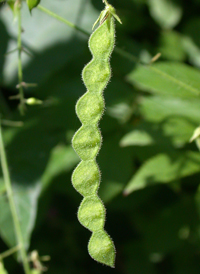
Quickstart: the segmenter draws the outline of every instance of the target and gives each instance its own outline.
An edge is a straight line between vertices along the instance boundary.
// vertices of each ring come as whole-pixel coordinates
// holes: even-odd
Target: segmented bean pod
[[[81,224],[91,231],[92,235],[89,241],[88,248],[89,253],[93,259],[104,264],[114,267],[115,255],[115,247],[110,237],[104,229],[105,221],[105,208],[97,193],[100,182],[100,173],[99,168],[96,162],[96,158],[101,146],[102,139],[98,124],[101,118],[105,108],[104,103],[103,92],[111,76],[111,70],[109,60],[114,47],[115,35],[114,16],[113,12],[115,12],[114,8],[105,1],[106,7],[96,22],[100,21],[100,26],[91,34],[89,41],[89,47],[93,57],[91,61],[85,66],[82,73],[82,77],[87,90],[87,91],[78,101],[76,105],[76,112],[82,124],[80,128],[75,134],[72,141],[73,147],[81,159],[81,161],[74,171],[72,177],[72,183],[75,189],[84,197],[78,211],[78,218]]]

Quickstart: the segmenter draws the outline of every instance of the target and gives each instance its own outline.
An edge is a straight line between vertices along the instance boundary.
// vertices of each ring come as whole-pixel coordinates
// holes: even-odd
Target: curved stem
[[[20,246],[16,246],[0,254],[0,261],[9,256],[15,253],[20,250]]]
[[[109,5],[107,1],[108,0],[103,0],[103,4],[104,2],[107,7]]]
[[[26,274],[31,274],[31,273],[26,252],[24,244],[24,242],[21,229],[16,207],[15,204],[13,192],[11,182],[10,175],[9,173],[7,159],[5,151],[3,139],[2,135],[1,124],[0,125],[0,150],[1,162],[3,174],[6,190],[11,213],[13,220],[14,226],[17,242],[20,248],[20,252],[25,273]]]
[[[37,8],[47,14],[51,16],[52,17],[53,17],[59,21],[63,22],[64,23],[72,28],[73,28],[88,36],[91,35],[88,32],[72,23],[69,21],[56,14],[51,11],[40,5],[38,5]]]
[[[36,7],[38,8],[38,9],[56,19],[59,21],[64,23],[70,27],[75,29],[84,34],[88,36],[90,36],[90,33],[79,27],[67,20],[60,16],[45,8],[42,6],[40,5]],[[116,46],[114,50],[114,52],[115,52],[120,55],[132,62],[136,63],[140,61],[132,54]],[[103,0],[105,1],[107,0]]]

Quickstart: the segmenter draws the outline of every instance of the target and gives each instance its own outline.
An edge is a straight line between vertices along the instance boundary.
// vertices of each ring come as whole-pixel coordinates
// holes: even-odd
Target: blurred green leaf
[[[40,193],[40,187],[37,183],[34,187],[24,187],[14,184],[13,183],[15,205],[16,205],[17,210],[20,223],[23,237],[26,248],[29,248],[31,234],[34,226],[36,216],[37,208],[37,200]],[[13,221],[9,205],[6,194],[0,195],[0,233],[3,240],[11,247],[12,247],[18,244],[15,237],[15,233]]]
[[[162,31],[159,37],[159,43],[158,52],[160,52],[162,57],[173,61],[184,61],[186,57],[186,53],[184,48],[183,45],[183,38],[180,33],[170,30],[166,30],[168,31]]]
[[[182,41],[183,41],[182,44],[183,42],[183,46],[185,49],[186,53],[187,53],[189,58],[189,62],[195,66],[200,67],[200,49],[194,42],[190,37],[186,36],[185,36]]]
[[[135,129],[127,134],[121,139],[120,144],[123,148],[124,147],[132,145],[142,146],[154,144],[154,141],[152,137],[148,134],[149,133],[138,129]]]
[[[56,176],[63,172],[65,172],[72,169],[80,160],[76,153],[74,151],[71,146],[67,146],[59,145],[53,149],[50,156],[47,166],[42,176],[42,184],[43,190],[46,189],[51,182],[54,178]]]
[[[143,90],[153,93],[163,94],[168,95],[172,95],[176,97],[184,97],[188,98],[197,97],[200,93],[200,72],[196,69],[182,63],[164,62],[160,62],[149,66],[139,65],[137,67],[132,73],[128,75],[128,81],[132,83],[137,86]]]
[[[199,106],[200,104],[200,99],[197,98],[188,100],[181,98],[177,98],[170,96],[160,96],[156,95],[154,96],[149,96],[142,99],[140,103],[140,111],[145,120],[157,123],[163,122],[164,120],[173,118],[182,117],[189,122],[190,122],[196,126],[199,124],[200,118]],[[193,133],[192,131],[191,134]]]
[[[167,183],[171,181],[179,180],[181,178],[186,176],[191,175],[200,171],[200,154],[196,152],[188,151],[184,153],[175,153],[171,155],[163,154],[156,155],[155,157],[151,158],[143,164],[132,178],[127,185],[124,190],[124,194],[127,195],[136,190],[141,189],[154,184],[159,183]]]
[[[192,18],[192,19],[188,21],[184,27],[183,32],[185,36],[183,41],[183,45],[189,57],[189,61],[194,65],[198,67],[200,67],[200,40],[199,36],[200,28],[200,20],[197,16],[196,18]]]
[[[168,116],[165,120],[162,121],[156,125],[152,123],[142,122],[131,131],[122,138],[120,142],[120,146],[124,147],[129,146],[148,146],[153,145],[155,146],[162,145],[166,146],[166,142],[171,143],[176,147],[179,148],[183,146],[188,143],[191,137],[191,133],[195,130],[195,123],[190,121],[184,117],[172,117]]]
[[[182,16],[182,11],[181,7],[174,3],[174,1],[168,0],[148,0],[147,4],[148,3],[151,15],[156,22],[164,29],[170,29],[176,26],[179,22]]]
[[[191,136],[191,132],[193,132],[195,128],[195,124],[187,119],[180,117],[170,117],[163,122],[162,127],[164,135],[170,138],[172,141],[175,147],[181,147],[187,143],[189,142]]]

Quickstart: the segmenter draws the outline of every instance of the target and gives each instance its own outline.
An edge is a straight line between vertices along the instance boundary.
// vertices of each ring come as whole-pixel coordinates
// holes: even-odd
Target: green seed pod
[[[78,218],[81,224],[93,233],[88,245],[88,250],[91,257],[97,261],[112,267],[114,267],[115,255],[115,248],[111,239],[104,229],[105,219],[105,208],[97,193],[100,182],[100,172],[96,162],[96,158],[101,146],[102,138],[98,126],[99,120],[101,119],[104,109],[104,103],[103,92],[111,76],[111,72],[109,60],[114,47],[115,37],[115,31],[114,18],[121,22],[119,18],[115,13],[115,9],[104,0],[106,6],[104,12],[103,10],[95,24],[100,20],[100,25],[92,34],[89,40],[89,47],[93,57],[91,61],[84,67],[82,74],[83,80],[86,87],[87,91],[78,101],[76,105],[76,112],[82,124],[81,128],[76,132],[72,140],[73,147],[81,159],[81,161],[74,171],[72,177],[72,183],[75,189],[84,197],[78,211]]]
[[[42,101],[36,98],[33,97],[29,97],[31,98],[25,99],[25,103],[28,105],[39,105],[43,103]]]

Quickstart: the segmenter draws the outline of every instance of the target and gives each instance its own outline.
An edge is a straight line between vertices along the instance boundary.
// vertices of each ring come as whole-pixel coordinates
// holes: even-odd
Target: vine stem
[[[20,112],[23,116],[24,112],[24,100],[23,83],[23,78],[22,61],[21,57],[22,49],[22,42],[21,35],[22,31],[21,20],[21,0],[18,0],[17,4],[17,8],[18,26],[18,36],[17,40],[18,52],[18,77],[19,85],[18,83],[19,91],[19,98],[20,102],[19,106]]]
[[[0,254],[0,261],[9,256],[15,253],[19,250],[20,250],[20,246],[16,246]]]
[[[72,23],[69,21],[60,16],[55,13],[54,13],[51,11],[40,5],[38,5],[37,8],[47,14],[51,16],[52,17],[53,17],[59,21],[63,22],[64,23],[72,28],[73,28],[88,36],[91,35],[88,32]]]
[[[1,162],[4,180],[8,199],[9,204],[14,225],[16,237],[18,244],[20,248],[20,252],[25,273],[26,274],[31,274],[30,268],[29,266],[28,259],[25,248],[21,229],[19,220],[16,207],[15,205],[13,192],[11,182],[8,166],[3,139],[1,125],[0,123],[0,150]]]
[[[104,3],[108,6],[109,5],[107,1],[108,0],[103,0],[103,4]]]
[[[64,23],[70,27],[75,29],[84,34],[88,36],[90,36],[90,33],[81,28],[74,24],[64,18],[49,10],[40,5],[38,5],[37,8],[43,12],[56,19],[59,21]],[[125,58],[135,63],[138,62],[140,62],[137,57],[136,57],[130,53],[116,46],[115,47],[114,52],[115,52]]]

